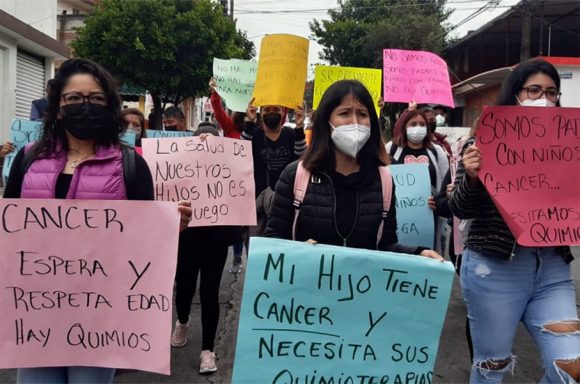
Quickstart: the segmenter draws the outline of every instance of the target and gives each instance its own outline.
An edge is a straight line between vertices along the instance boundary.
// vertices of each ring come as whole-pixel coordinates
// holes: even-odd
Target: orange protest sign
[[[478,175],[513,234],[520,245],[531,246],[580,245],[580,108],[503,107],[487,107],[482,115],[478,132],[477,143],[482,155],[482,167]]]

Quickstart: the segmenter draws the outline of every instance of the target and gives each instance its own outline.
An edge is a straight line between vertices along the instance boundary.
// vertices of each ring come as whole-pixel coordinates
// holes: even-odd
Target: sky
[[[255,43],[258,56],[261,39],[265,34],[287,33],[309,38],[311,33],[308,23],[315,19],[319,20],[328,19],[327,9],[337,7],[338,0],[234,0],[234,16],[237,20],[238,28],[247,32],[247,36]],[[452,32],[452,36],[460,38],[466,35],[469,30],[475,30],[515,5],[520,0],[447,0],[447,8],[455,10],[449,20],[452,25],[458,27]],[[317,57],[323,48],[311,39],[309,53],[309,77],[312,77],[312,72],[315,64],[323,62]],[[476,15],[470,20],[465,20],[481,8],[490,2],[499,4]]]

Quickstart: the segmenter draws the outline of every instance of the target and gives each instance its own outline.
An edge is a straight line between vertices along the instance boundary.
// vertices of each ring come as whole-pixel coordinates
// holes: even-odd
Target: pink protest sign
[[[33,199],[0,199],[1,226],[0,233],[0,303],[3,312],[0,330],[0,368],[68,366],[96,366],[144,370],[166,374],[170,374],[170,336],[172,325],[172,293],[176,265],[180,214],[175,203],[134,201],[47,200]]]
[[[535,246],[580,245],[580,109],[574,108],[513,107],[487,107],[481,117],[477,140],[477,146],[481,149],[482,165],[479,176],[504,219],[520,245]]]
[[[383,54],[383,97],[385,101],[410,103],[408,102],[442,104],[453,108],[454,104],[446,62],[434,53],[422,51],[414,51],[391,49],[384,49]]]
[[[142,140],[143,153],[152,173],[155,186],[155,195],[157,200],[170,201],[191,201],[193,214],[190,226],[237,225],[256,225],[256,212],[254,196],[253,162],[251,142],[215,136],[209,136],[203,141],[198,137],[147,139]]]

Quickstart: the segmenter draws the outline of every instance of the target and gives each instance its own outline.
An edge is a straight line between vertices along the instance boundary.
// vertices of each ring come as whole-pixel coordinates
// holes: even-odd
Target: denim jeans
[[[37,384],[44,383],[48,384],[81,383],[89,383],[108,384],[113,383],[115,372],[114,368],[91,367],[77,366],[71,367],[52,367],[30,368],[19,368],[17,371],[17,383],[22,384]]]
[[[580,357],[580,332],[554,332],[544,327],[548,324],[578,321],[574,282],[571,276],[571,269],[554,247],[538,248],[515,246],[514,257],[508,260],[467,248],[464,253],[461,268],[460,279],[464,300],[467,306],[474,349],[474,356],[471,372],[470,383],[500,383],[505,373],[514,369],[515,359],[511,351],[518,324],[522,321],[538,347],[544,364],[545,374],[540,383],[575,383],[574,379],[556,365],[555,360],[572,360]],[[490,362],[500,363],[491,369]]]

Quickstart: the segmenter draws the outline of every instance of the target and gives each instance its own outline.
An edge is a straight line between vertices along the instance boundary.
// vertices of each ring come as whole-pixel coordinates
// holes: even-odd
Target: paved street
[[[216,352],[219,356],[218,371],[215,375],[202,376],[197,373],[201,340],[201,328],[193,326],[190,330],[189,342],[186,347],[172,350],[171,376],[166,376],[137,371],[118,370],[115,380],[116,383],[229,383],[231,379],[240,302],[244,276],[244,271],[238,275],[230,274],[227,270],[231,261],[230,257],[224,271],[220,292],[221,318],[216,344]],[[435,371],[434,383],[464,383],[468,381],[469,371],[469,354],[465,338],[465,320],[466,314],[457,279],[454,284],[440,345]],[[514,376],[507,376],[506,383],[537,383],[542,375],[542,365],[533,343],[522,326],[518,333],[513,351],[518,358]],[[577,291],[577,307],[580,308],[580,262],[578,258],[573,264],[573,275],[576,281]],[[0,383],[15,383],[15,370],[0,370]],[[200,305],[196,294],[192,312],[194,324],[200,320]],[[574,249],[575,256],[580,259],[580,247]]]

